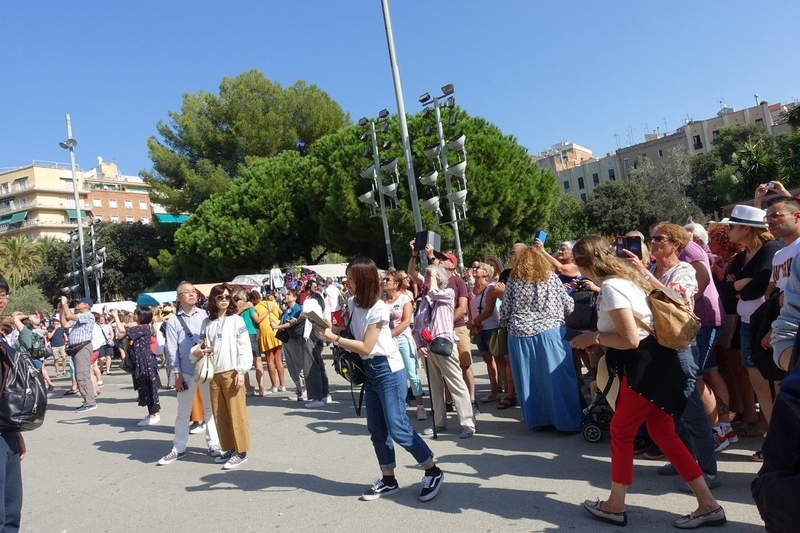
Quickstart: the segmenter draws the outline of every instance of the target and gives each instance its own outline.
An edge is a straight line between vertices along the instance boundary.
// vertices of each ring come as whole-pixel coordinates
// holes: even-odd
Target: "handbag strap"
[[[189,328],[185,321],[185,320],[182,315],[176,313],[176,316],[183,328],[186,336],[187,338],[191,338],[193,342],[194,340],[194,335]]]

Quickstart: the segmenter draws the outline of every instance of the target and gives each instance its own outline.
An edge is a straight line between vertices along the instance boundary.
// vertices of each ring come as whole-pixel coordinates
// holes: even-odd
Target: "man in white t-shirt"
[[[329,383],[322,354],[323,342],[314,334],[312,321],[306,318],[304,333],[304,373],[306,384],[308,402],[304,406],[308,408],[316,408],[325,406],[331,400],[329,392]],[[316,280],[309,280],[306,285],[308,295],[302,305],[302,312],[298,319],[304,319],[308,313],[313,312],[324,319],[330,326],[331,316],[324,299],[322,295],[312,289],[317,285]]]
[[[766,219],[770,233],[777,239],[783,239],[784,247],[775,253],[772,260],[772,272],[769,285],[765,295],[768,298],[776,288],[784,292],[791,273],[791,267],[793,260],[800,250],[800,202],[793,197],[781,196],[771,200],[767,209]],[[771,346],[771,329],[762,340],[762,345],[766,347]],[[783,307],[783,300],[780,305]]]
[[[337,285],[333,283],[333,279],[329,276],[326,280],[326,286],[324,290],[324,295],[326,304],[326,308],[330,311],[333,324],[343,328],[345,325],[342,319],[341,292]]]

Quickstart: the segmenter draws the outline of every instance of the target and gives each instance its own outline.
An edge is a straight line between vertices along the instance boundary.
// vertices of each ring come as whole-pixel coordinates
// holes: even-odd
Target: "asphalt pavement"
[[[588,443],[580,434],[526,431],[518,408],[497,411],[492,404],[481,404],[477,434],[471,439],[458,439],[458,422],[451,413],[450,431],[428,440],[446,477],[437,498],[424,504],[417,500],[422,471],[405,450],[397,449],[399,493],[376,501],[362,502],[358,496],[380,476],[363,416],[356,417],[348,384],[328,369],[334,402],[320,409],[307,409],[288,392],[247,399],[253,447],[247,462],[234,471],[224,471],[207,454],[203,435],[191,435],[186,457],[166,466],[155,466],[159,458],[171,449],[176,404],[175,391],[161,391],[162,423],[142,428],[136,426],[147,410],[137,406],[130,376],[118,370],[106,378],[96,410],[79,415],[73,411],[81,404],[80,396],[62,396],[69,387],[67,378],[56,378],[44,427],[25,435],[29,453],[23,462],[24,501],[21,531],[72,533],[132,531],[173,532],[250,532],[271,530],[288,532],[435,531],[440,532],[615,531],[621,529],[595,520],[580,506],[584,499],[605,498],[610,487],[609,435],[597,444]],[[674,520],[696,508],[694,497],[678,492],[679,478],[658,476],[655,469],[665,463],[638,458],[628,498],[629,531],[670,531]],[[760,466],[748,457],[760,447],[761,439],[742,439],[717,455],[722,486],[713,491],[728,515],[727,532],[763,532],[763,524],[750,495],[750,484]],[[488,390],[484,364],[475,359],[478,398]],[[431,421],[417,422],[413,407],[408,410],[413,425],[420,433]]]

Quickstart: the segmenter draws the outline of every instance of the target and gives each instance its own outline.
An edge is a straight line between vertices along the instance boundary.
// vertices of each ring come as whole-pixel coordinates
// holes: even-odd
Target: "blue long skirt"
[[[531,429],[542,426],[555,426],[559,431],[574,432],[580,430],[582,418],[577,381],[572,360],[572,352],[569,345],[563,338],[561,328],[554,328],[531,337],[518,337],[508,334],[509,361],[511,365],[518,401],[522,409],[526,428]]]

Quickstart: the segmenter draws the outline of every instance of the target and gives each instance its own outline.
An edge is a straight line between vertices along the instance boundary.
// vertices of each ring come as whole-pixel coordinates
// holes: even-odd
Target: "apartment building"
[[[121,222],[141,222],[149,223],[152,217],[152,208],[149,197],[150,186],[137,176],[122,176],[114,163],[105,163],[98,157],[98,165],[88,171],[77,170],[78,203],[75,199],[75,189],[70,164],[34,161],[29,165],[9,170],[0,170],[0,238],[23,235],[33,240],[43,236],[51,236],[67,241],[69,233],[77,228],[77,209],[81,210],[81,225],[86,225],[95,220],[103,220]]]

